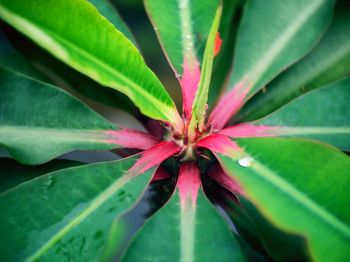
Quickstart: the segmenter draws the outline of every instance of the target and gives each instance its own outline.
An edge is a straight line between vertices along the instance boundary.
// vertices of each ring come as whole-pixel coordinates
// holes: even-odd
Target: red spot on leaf
[[[218,31],[216,34],[215,43],[214,52],[214,56],[218,56],[217,55],[220,51],[222,44],[222,38],[221,40],[220,35]]]

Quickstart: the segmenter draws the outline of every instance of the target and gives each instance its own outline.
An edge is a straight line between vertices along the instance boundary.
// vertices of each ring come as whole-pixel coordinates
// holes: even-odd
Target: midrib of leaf
[[[194,257],[194,248],[195,220],[195,210],[192,205],[191,199],[187,198],[184,206],[181,206],[180,217],[180,233],[181,231],[180,240],[180,261],[183,262],[191,262],[195,260]]]
[[[118,179],[95,198],[91,201],[90,205],[86,208],[77,216],[73,219],[64,227],[53,236],[44,244],[32,255],[25,261],[37,261],[41,257],[56,243],[61,239],[76,226],[87,218],[91,214],[95,211],[113,195],[123,186],[129,181],[135,177],[131,174],[127,174]]]
[[[321,127],[293,127],[283,126],[276,132],[280,135],[304,135],[313,134],[317,135],[318,134],[322,135],[323,134],[328,135],[326,134],[332,135],[332,134],[336,135],[337,134],[350,134],[350,128],[342,127],[329,127],[325,128]]]
[[[38,137],[53,137],[59,140],[67,140],[75,142],[84,141],[88,140],[92,142],[104,142],[103,139],[108,139],[108,135],[102,133],[106,130],[96,130],[78,129],[56,128],[35,127],[21,126],[16,125],[12,126],[8,126],[0,126],[0,135],[5,133],[9,133],[13,134],[18,133],[25,133],[26,136],[34,135]],[[78,136],[71,136],[75,134]]]
[[[181,25],[182,36],[183,48],[184,59],[186,59],[192,69],[194,66],[194,64],[197,60],[196,53],[194,47],[194,40],[192,28],[191,11],[189,5],[189,0],[178,0],[178,4],[180,17]]]
[[[316,203],[314,201],[298,190],[292,185],[285,180],[280,177],[271,170],[255,159],[250,167],[246,167],[253,170],[255,174],[261,178],[266,181],[271,185],[277,190],[281,192],[289,198],[298,203],[302,207],[315,216],[321,219],[325,223],[334,229],[347,238],[350,238],[350,229],[349,227]]]
[[[300,11],[299,15],[293,19],[293,23],[290,24],[279,37],[274,42],[266,52],[265,54],[249,72],[244,78],[249,83],[255,84],[264,73],[266,69],[270,67],[275,57],[277,57],[288,43],[304,24],[306,24],[309,18],[320,8],[324,1],[322,0],[314,0],[316,1],[311,1],[308,7]],[[257,91],[253,91],[254,94]]]
[[[113,76],[119,79],[128,86],[132,86],[138,92],[151,103],[155,105],[154,108],[159,108],[158,112],[168,120],[175,122],[174,117],[169,107],[166,107],[151,95],[134,82],[127,78],[111,67],[77,46],[47,29],[43,30],[39,27],[24,18],[13,13],[11,11],[0,5],[0,14],[8,21],[12,21],[12,25],[16,27],[18,30],[23,31],[32,32],[31,36],[26,33],[28,37],[29,37],[43,47],[76,69],[85,73],[95,80],[103,83],[106,85],[110,85],[117,90],[126,94],[134,101],[134,94],[129,90],[120,85],[119,85],[114,82],[104,80],[98,72],[89,68],[84,68],[73,60],[70,59],[69,50],[68,53],[64,45],[72,49],[88,60],[94,63]],[[55,41],[55,37],[57,39],[60,44]],[[40,43],[37,39],[41,39]],[[138,52],[135,47],[135,52]],[[20,29],[25,28],[26,30]]]

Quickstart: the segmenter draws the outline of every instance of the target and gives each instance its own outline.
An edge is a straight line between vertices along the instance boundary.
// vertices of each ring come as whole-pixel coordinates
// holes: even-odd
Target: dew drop
[[[154,30],[157,31],[159,29],[156,27],[154,27]]]
[[[243,167],[250,167],[252,164],[254,160],[252,157],[246,156],[241,158],[238,161],[239,165],[241,165]]]

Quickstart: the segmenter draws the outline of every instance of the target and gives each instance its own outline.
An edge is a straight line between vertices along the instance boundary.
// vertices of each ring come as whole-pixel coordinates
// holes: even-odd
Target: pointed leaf
[[[204,126],[205,117],[208,105],[207,104],[209,88],[212,72],[215,48],[220,20],[222,12],[222,5],[220,4],[217,10],[208,38],[204,54],[201,73],[200,80],[198,87],[192,107],[192,115],[189,126],[190,132],[189,130],[190,135],[195,133],[195,129],[199,129],[200,133],[203,130]]]
[[[81,0],[75,1],[63,0],[58,2],[54,0],[36,0],[25,2],[18,0],[0,0],[0,15],[3,19],[61,60],[100,83],[120,91],[128,96],[140,109],[144,114],[153,118],[170,122],[180,130],[181,122],[173,102],[158,79],[151,70],[147,67],[138,51],[126,37],[109,22],[97,12],[96,8],[86,1]],[[61,19],[51,19],[57,16]]]
[[[0,145],[8,149],[12,156],[22,163],[31,164],[37,164],[45,162],[61,154],[74,150],[106,150],[122,146],[134,148],[146,149],[159,142],[155,138],[142,132],[125,129],[119,129],[107,121],[83,104],[65,92],[51,85],[45,84],[5,70],[0,68]]]
[[[234,70],[231,81],[231,88],[243,80],[247,84],[252,86],[249,93],[252,94],[262,87],[286,67],[296,61],[310,50],[319,39],[329,24],[332,17],[335,1],[331,0],[291,0],[283,1],[269,0],[267,4],[257,0],[253,0],[248,2],[243,16],[237,43],[235,61],[233,66]]]
[[[350,78],[349,78],[324,87],[314,90],[294,100],[275,112],[259,120],[246,124],[237,125],[224,129],[219,133],[233,137],[279,136],[298,137],[310,138],[320,140],[336,146],[343,150],[350,151],[350,108],[349,104],[350,98]]]
[[[245,121],[257,119],[266,115],[281,107],[286,103],[303,94],[313,89],[321,87],[350,74],[350,15],[349,17],[350,7],[345,4],[340,4],[330,27],[325,36],[317,46],[302,60],[282,74],[268,85],[266,89],[255,96],[245,105],[235,118],[237,120],[244,119]]]
[[[105,243],[109,227],[115,216],[128,209],[137,201],[151,179],[154,169],[135,177],[123,174],[135,163],[137,156],[127,159],[72,168],[48,174],[16,187],[0,196],[0,241],[7,244],[0,246],[0,252],[2,256],[2,261],[35,261],[39,260],[46,261],[58,260],[63,261],[68,259],[85,261],[90,260],[97,260]]]
[[[198,167],[193,163],[184,163],[180,170],[180,175],[176,191],[167,204],[152,217],[149,219],[141,230],[135,237],[122,261],[147,261],[151,260],[170,261],[244,261],[243,256],[239,248],[239,244],[228,227],[212,205],[208,201],[200,187],[200,180]]]
[[[189,120],[191,117],[192,106],[198,86],[200,71],[200,65],[202,61],[204,51],[204,47],[214,18],[218,3],[217,0],[206,1],[198,0],[170,0],[166,1],[160,0],[145,0],[146,9],[155,28],[166,55],[176,74],[180,81],[183,97],[183,103],[184,113]]]
[[[350,227],[350,214],[343,206],[347,206],[350,200],[349,188],[350,180],[349,172],[350,168],[350,158],[334,148],[324,145],[301,140],[276,138],[257,138],[255,139],[240,139],[238,143],[242,149],[231,155],[216,154],[224,169],[240,183],[247,197],[259,210],[266,217],[276,226],[291,233],[298,234],[306,238],[312,259],[316,261],[346,261],[349,255]]]
[[[218,4],[218,0],[210,1],[188,0],[171,0],[167,1],[155,0],[145,0],[145,6],[151,20],[156,29],[156,32],[163,46],[165,52],[174,70],[177,74],[182,75],[184,70],[185,58],[201,63],[203,57],[204,49],[215,14]]]
[[[223,8],[222,12],[222,16],[219,29],[220,38],[222,39],[222,43],[220,51],[217,55],[215,59],[213,70],[212,79],[210,85],[208,99],[208,103],[210,109],[217,100],[221,92],[224,91],[227,83],[225,81],[230,71],[233,58],[234,54],[234,48],[239,22],[239,17],[242,6],[244,1],[240,0],[223,0],[222,2]]]
[[[228,121],[243,105],[250,97],[270,81],[284,69],[299,59],[311,49],[319,39],[331,20],[335,0],[289,0],[283,1],[269,0],[268,2],[256,0],[252,0],[247,3],[241,23],[238,35],[233,66],[233,72],[229,81],[228,90],[213,111],[210,123],[213,129],[221,129]]]

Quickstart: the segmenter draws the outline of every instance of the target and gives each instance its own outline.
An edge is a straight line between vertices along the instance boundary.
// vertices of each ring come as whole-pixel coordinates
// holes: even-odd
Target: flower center
[[[203,132],[199,132],[197,129],[195,136],[189,136],[188,131],[188,125],[187,127],[185,122],[185,127],[182,135],[177,135],[173,132],[170,136],[170,140],[172,140],[175,142],[182,148],[180,153],[182,161],[189,161],[197,159],[198,155],[197,149],[196,146],[197,142],[204,137],[210,134],[211,133],[206,130],[201,131]]]

